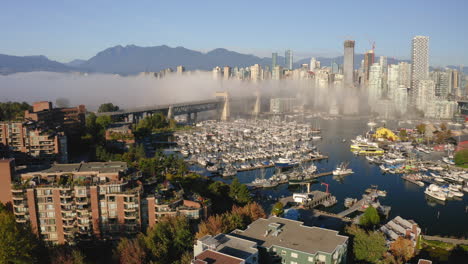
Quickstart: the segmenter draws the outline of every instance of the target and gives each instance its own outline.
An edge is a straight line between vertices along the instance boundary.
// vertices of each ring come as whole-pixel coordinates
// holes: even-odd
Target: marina
[[[468,215],[465,209],[467,202],[467,196],[459,197],[454,196],[444,202],[433,198],[424,193],[429,184],[435,183],[437,179],[448,186],[450,181],[456,184],[461,180],[465,181],[462,172],[441,161],[441,156],[434,152],[427,153],[414,149],[405,154],[401,146],[386,146],[386,152],[382,155],[359,155],[349,150],[353,139],[363,133],[367,120],[319,120],[323,138],[319,141],[311,141],[315,151],[326,153],[327,159],[305,162],[292,168],[280,168],[270,165],[262,170],[258,169],[244,170],[237,172],[236,176],[241,182],[249,185],[257,178],[271,179],[279,182],[266,188],[260,187],[255,187],[253,192],[256,197],[263,197],[259,201],[268,209],[274,202],[286,197],[292,196],[298,190],[292,190],[293,187],[304,191],[301,186],[308,182],[311,182],[311,191],[323,191],[322,183],[329,184],[330,191],[338,202],[329,208],[319,204],[312,211],[322,211],[339,218],[339,214],[348,209],[344,205],[345,199],[366,191],[370,185],[377,185],[388,192],[387,196],[378,198],[386,205],[391,206],[391,211],[388,212],[389,217],[401,216],[405,218],[411,218],[418,222],[430,235],[468,235],[468,228],[465,224],[468,220]],[[316,166],[316,174],[321,176],[303,180],[295,181],[295,177],[289,177],[288,174],[306,176],[307,173],[295,173],[294,168],[298,171],[305,171],[310,164]],[[331,177],[333,171],[343,162],[349,162],[348,166],[354,173],[344,177],[338,176]],[[425,184],[424,188],[401,177],[420,173],[421,177],[420,181]],[[213,179],[229,182],[233,179],[215,175]],[[387,127],[399,127],[397,123],[386,122]],[[462,185],[460,192],[467,186]],[[353,215],[361,210],[354,210]],[[427,148],[420,148],[428,152]]]

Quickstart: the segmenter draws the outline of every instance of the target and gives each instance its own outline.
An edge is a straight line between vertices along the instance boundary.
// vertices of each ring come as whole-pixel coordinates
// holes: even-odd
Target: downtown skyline
[[[468,37],[463,35],[459,25],[463,25],[467,18],[463,17],[462,10],[466,10],[467,3],[463,1],[452,1],[441,3],[434,1],[413,1],[409,3],[402,2],[389,4],[365,1],[356,6],[344,1],[331,4],[315,2],[296,2],[286,7],[278,3],[259,3],[249,4],[241,0],[230,6],[216,5],[212,2],[198,3],[187,3],[181,8],[170,3],[153,3],[147,2],[138,6],[120,2],[111,6],[109,1],[90,4],[60,3],[31,3],[28,8],[16,3],[7,3],[0,13],[0,23],[11,25],[4,30],[0,54],[21,56],[30,55],[44,55],[61,62],[66,62],[76,59],[88,59],[103,49],[118,45],[158,46],[159,45],[180,46],[205,52],[217,48],[222,48],[263,57],[270,57],[272,52],[282,52],[288,49],[293,51],[295,60],[314,56],[321,57],[332,57],[342,55],[342,42],[346,39],[356,40],[356,54],[363,53],[371,48],[372,42],[376,41],[376,54],[403,59],[411,59],[411,38],[416,35],[425,35],[431,37],[430,66],[461,65],[468,65],[468,56],[463,52],[468,43]],[[28,20],[16,20],[19,15],[28,16]],[[423,4],[424,12],[417,13]],[[253,19],[257,21],[258,26],[252,24]],[[243,14],[243,18],[238,17],[239,12]],[[203,11],[204,17],[198,16]],[[35,44],[30,46],[32,39]],[[15,23],[8,22],[15,19]]]

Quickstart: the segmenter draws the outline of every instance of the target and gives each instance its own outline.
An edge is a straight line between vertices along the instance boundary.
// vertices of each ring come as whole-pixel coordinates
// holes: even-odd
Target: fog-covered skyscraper
[[[369,51],[365,53],[364,58],[363,70],[365,81],[365,83],[367,83],[369,79],[369,76],[370,68],[373,64],[375,61],[374,50],[369,50]]]
[[[286,50],[285,55],[285,68],[291,70],[293,69],[293,54],[291,50]]]
[[[415,36],[412,41],[412,50],[411,79],[411,88],[410,93],[411,99],[411,104],[415,105],[418,100],[418,90],[420,80],[429,80],[429,37],[425,36]]]
[[[277,58],[278,60],[278,53],[274,52],[276,53],[272,53],[272,69],[276,68],[274,67],[278,65],[277,62],[278,64]]]
[[[354,84],[354,51],[355,41],[351,40],[346,40],[344,43],[344,61],[343,65],[344,83],[345,87],[352,87]]]

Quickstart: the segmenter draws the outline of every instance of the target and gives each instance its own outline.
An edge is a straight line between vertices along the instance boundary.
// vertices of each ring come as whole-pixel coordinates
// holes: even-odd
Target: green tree
[[[466,165],[468,164],[468,149],[463,149],[456,152],[454,157],[454,161],[457,166],[461,166]]]
[[[2,210],[0,213],[0,234],[2,234],[0,237],[0,263],[32,263],[37,261],[37,256],[41,243],[34,234],[30,231],[29,227],[16,223],[14,214],[6,210]]]
[[[365,211],[363,215],[360,218],[360,225],[367,227],[372,227],[380,223],[380,217],[378,212],[377,209],[372,206],[369,206]]]
[[[104,103],[99,106],[98,111],[99,113],[106,112],[115,112],[119,110],[119,106],[115,105],[112,104],[114,103]]]
[[[273,207],[271,213],[272,214],[276,216],[282,216],[284,212],[283,204],[281,202],[277,202]]]
[[[6,102],[4,103],[0,103],[0,121],[21,120],[24,116],[24,112],[27,110],[31,110],[31,106],[27,103],[25,102],[19,103],[21,102]]]
[[[230,185],[230,188],[229,195],[236,203],[241,204],[246,204],[252,201],[252,198],[248,189],[246,185],[242,184],[241,184],[237,178],[235,178]]]
[[[416,130],[417,130],[419,134],[424,135],[426,130],[426,125],[424,124],[419,124],[416,126]]]
[[[147,231],[147,235],[143,237],[143,240],[150,253],[149,257],[153,263],[163,264],[168,263],[172,263],[176,261],[186,252],[192,250],[193,242],[193,236],[188,220],[184,217],[169,217],[158,222],[151,228]]]
[[[356,259],[360,261],[364,261],[368,263],[379,263],[384,256],[388,249],[386,246],[386,241],[383,233],[375,231],[368,232],[362,229],[355,225],[346,228],[346,232],[353,237],[353,253]]]
[[[408,135],[406,130],[405,129],[401,129],[399,132],[399,136],[402,141],[406,141],[408,139]]]
[[[111,117],[107,115],[103,115],[96,118],[96,123],[100,128],[100,130],[105,130],[112,122],[112,121]]]

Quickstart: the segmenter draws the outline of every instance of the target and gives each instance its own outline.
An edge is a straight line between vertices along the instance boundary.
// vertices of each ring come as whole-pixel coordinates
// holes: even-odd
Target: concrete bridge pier
[[[197,121],[197,117],[198,113],[196,112],[194,112],[193,115],[193,120],[192,118],[193,123],[196,123]]]
[[[172,104],[171,106],[169,106],[167,117],[167,120],[173,119],[174,117],[174,112]]]
[[[133,123],[135,123],[135,118],[134,114],[129,114],[127,117],[128,122]]]

